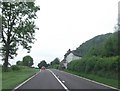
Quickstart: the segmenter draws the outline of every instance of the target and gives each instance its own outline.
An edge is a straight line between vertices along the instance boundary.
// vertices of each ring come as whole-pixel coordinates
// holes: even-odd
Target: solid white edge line
[[[48,69],[57,80],[63,87],[66,91],[69,91],[67,87],[62,83],[52,71]]]
[[[64,72],[77,77],[83,79],[97,84],[102,85],[109,88],[118,90],[119,91],[119,89],[105,84],[91,80],[80,76],[74,75],[74,74],[63,71],[60,72]],[[59,69],[59,71],[60,71],[60,70]]]
[[[12,91],[14,91],[19,88],[27,82],[37,75],[40,71],[38,72],[34,75],[23,82],[13,89]]]

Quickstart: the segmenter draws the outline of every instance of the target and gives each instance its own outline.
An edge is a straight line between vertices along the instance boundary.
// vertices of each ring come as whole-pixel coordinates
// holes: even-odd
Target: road
[[[17,89],[60,89],[64,91],[68,90],[68,91],[72,89],[80,89],[78,90],[82,89],[82,91],[90,90],[91,88],[91,91],[97,91],[99,90],[97,89],[102,89],[98,91],[117,91],[118,90],[114,90],[108,87],[95,83],[79,77],[73,75],[65,72],[53,69],[49,69],[51,70],[45,70],[40,72],[31,79]]]

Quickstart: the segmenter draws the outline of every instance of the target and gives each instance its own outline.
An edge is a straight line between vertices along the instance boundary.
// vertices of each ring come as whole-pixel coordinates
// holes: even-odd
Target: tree
[[[36,12],[41,9],[37,6],[36,7],[34,2],[14,2],[15,1],[13,0],[13,2],[4,2],[1,3],[1,7],[0,7],[2,10],[2,27],[1,38],[0,40],[2,44],[1,50],[0,52],[1,52],[4,63],[5,64],[3,66],[6,70],[8,66],[8,61],[9,59],[13,59],[17,54],[16,51],[18,50],[18,46],[23,46],[23,48],[28,50],[28,52],[30,52],[31,46],[31,45],[29,44],[34,43],[35,37],[35,30],[38,29],[35,24],[34,19],[38,18],[37,17]]]
[[[105,44],[105,50],[106,56],[118,56],[119,54],[119,49],[118,51],[119,46],[118,43],[119,45],[118,40],[119,35],[118,37],[118,32],[119,31],[115,32],[109,37],[108,38]]]
[[[23,61],[22,62],[24,66],[26,66],[31,67],[33,64],[33,58],[31,56],[27,55],[28,56],[23,57]]]
[[[50,67],[57,69],[60,67],[60,62],[59,58],[55,58],[51,63],[50,61]]]
[[[2,23],[1,20],[2,22],[2,17],[0,13],[0,40],[2,38],[1,35],[2,25],[1,27]]]
[[[59,58],[55,58],[51,63],[51,65],[55,65],[60,63],[60,62]]]
[[[18,61],[17,60],[16,65],[23,65],[23,62],[22,61]]]
[[[42,60],[38,65],[39,68],[43,67],[41,66],[47,67],[48,66],[45,60]]]

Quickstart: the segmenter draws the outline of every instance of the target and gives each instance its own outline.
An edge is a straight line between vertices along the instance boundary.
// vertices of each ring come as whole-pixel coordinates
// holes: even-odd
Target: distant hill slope
[[[82,44],[77,48],[75,48],[77,49],[73,51],[82,56],[84,56],[88,55],[91,56],[91,55],[98,56],[113,56],[118,54],[118,45],[117,41],[118,43],[118,38],[117,33],[119,32],[114,32],[116,33],[110,33],[99,35],[89,40]]]

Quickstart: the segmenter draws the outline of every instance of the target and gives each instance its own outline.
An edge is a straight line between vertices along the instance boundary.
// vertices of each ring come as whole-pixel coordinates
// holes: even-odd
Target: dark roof
[[[64,54],[64,58],[66,58],[68,54],[69,55],[72,51],[69,49],[65,55]]]
[[[65,57],[61,62],[62,63],[66,62],[66,61]]]
[[[74,50],[72,51],[71,52],[70,48],[64,56],[65,59],[70,53],[72,53],[76,56],[81,57],[81,55]]]
[[[81,57],[81,55],[73,50],[72,53],[76,56]]]

